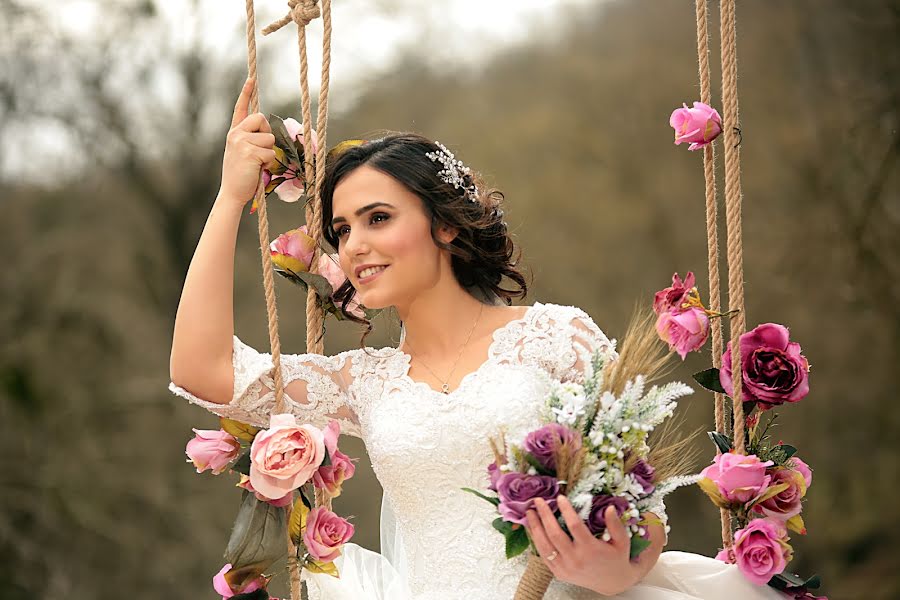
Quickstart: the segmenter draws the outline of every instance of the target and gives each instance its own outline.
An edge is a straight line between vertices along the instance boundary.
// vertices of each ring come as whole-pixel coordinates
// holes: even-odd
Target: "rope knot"
[[[294,22],[300,27],[305,27],[313,20],[321,16],[321,11],[317,0],[288,0],[289,14],[263,29],[262,34],[267,35],[280,29],[289,23]]]

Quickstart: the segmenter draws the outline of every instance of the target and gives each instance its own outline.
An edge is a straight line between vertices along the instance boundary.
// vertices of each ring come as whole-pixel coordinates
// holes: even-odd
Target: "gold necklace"
[[[441,379],[421,358],[418,358],[419,362],[439,381],[442,383],[441,390],[443,394],[450,394],[449,381],[460,359],[463,352],[471,338],[483,312],[484,305],[482,302],[479,313],[467,338],[460,350],[460,351],[446,380]],[[407,338],[406,341],[407,344],[413,352],[416,352]]]

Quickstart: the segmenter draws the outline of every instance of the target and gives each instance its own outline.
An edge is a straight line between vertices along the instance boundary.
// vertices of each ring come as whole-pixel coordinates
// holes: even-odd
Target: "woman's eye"
[[[371,218],[369,222],[378,222],[386,220],[390,217],[388,215],[384,213],[374,213]]]
[[[345,225],[340,227],[333,231],[338,238],[342,237],[346,234],[349,229],[349,227]]]

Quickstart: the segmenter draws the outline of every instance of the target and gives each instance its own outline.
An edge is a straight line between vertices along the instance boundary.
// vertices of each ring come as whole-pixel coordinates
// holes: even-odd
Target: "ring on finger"
[[[554,550],[553,552],[548,555],[547,554],[546,560],[549,562],[555,560],[559,554],[558,551]]]

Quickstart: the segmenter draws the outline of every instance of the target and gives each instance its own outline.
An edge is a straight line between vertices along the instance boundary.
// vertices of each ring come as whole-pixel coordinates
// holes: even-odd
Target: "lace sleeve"
[[[591,369],[591,357],[595,350],[602,347],[610,348],[614,345],[585,311],[576,307],[563,307],[568,309],[559,316],[561,333],[563,341],[555,376],[564,381],[582,382]]]
[[[333,418],[341,424],[341,433],[361,437],[359,421],[353,409],[350,394],[352,350],[333,356],[325,356],[317,354],[282,354],[281,360],[285,391],[285,408],[300,420],[323,428]],[[266,428],[275,402],[272,359],[270,353],[261,353],[233,336],[233,359],[234,387],[232,400],[227,404],[219,404],[201,399],[185,389],[170,383],[169,391],[217,415]]]

